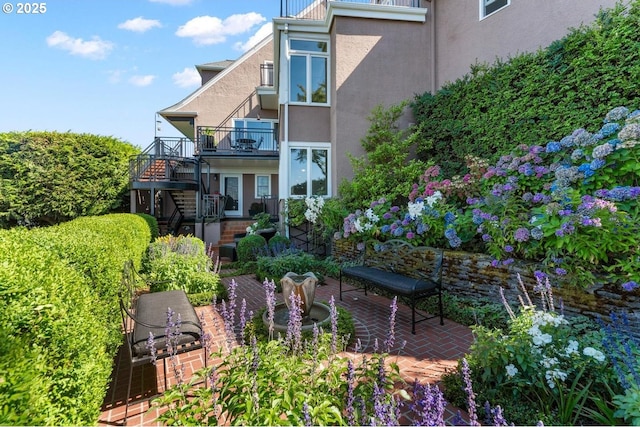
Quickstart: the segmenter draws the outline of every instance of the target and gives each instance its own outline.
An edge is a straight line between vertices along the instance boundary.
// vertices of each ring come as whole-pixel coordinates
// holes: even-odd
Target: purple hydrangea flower
[[[631,291],[640,286],[637,282],[633,281],[629,281],[623,284],[622,283],[622,288],[627,291]]]
[[[530,236],[530,232],[527,228],[523,227],[519,227],[515,232],[514,235],[514,239],[519,242],[525,242],[529,240]]]
[[[504,247],[504,251],[508,253],[512,253],[514,250],[513,246],[509,245],[507,245]]]

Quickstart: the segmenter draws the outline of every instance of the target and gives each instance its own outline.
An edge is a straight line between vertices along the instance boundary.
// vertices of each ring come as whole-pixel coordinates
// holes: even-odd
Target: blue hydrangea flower
[[[546,146],[546,152],[548,153],[552,153],[559,152],[561,149],[562,148],[559,142],[554,141],[550,141]]]
[[[397,227],[393,232],[393,236],[397,237],[401,237],[403,235],[404,231],[405,230],[401,227]]]
[[[620,129],[620,125],[617,123],[607,123],[600,129],[600,133],[604,136],[602,137],[607,137],[615,133]]]
[[[605,166],[606,165],[606,161],[602,159],[596,158],[598,159],[594,159],[590,164],[590,169],[593,171],[597,170]]]
[[[604,119],[604,123],[608,123],[617,121],[621,120],[626,117],[629,113],[629,112],[628,108],[620,106],[621,107],[618,107],[614,108],[607,113]]]
[[[450,240],[456,237],[457,236],[456,231],[454,228],[447,228],[447,229],[444,233],[445,237]]]
[[[627,291],[631,291],[640,286],[637,282],[633,281],[630,281],[623,284],[622,285],[623,289]]]
[[[540,240],[542,239],[544,235],[543,232],[540,227],[536,227],[531,230],[531,237],[536,240]]]
[[[574,136],[572,135],[568,135],[561,139],[560,142],[559,142],[562,147],[569,147],[573,146],[575,142],[574,140]]]
[[[454,214],[450,212],[447,212],[444,216],[445,225],[446,224],[450,224],[454,222],[456,218]]]
[[[381,228],[381,232],[384,233],[388,233],[391,229],[390,225],[383,225]]]

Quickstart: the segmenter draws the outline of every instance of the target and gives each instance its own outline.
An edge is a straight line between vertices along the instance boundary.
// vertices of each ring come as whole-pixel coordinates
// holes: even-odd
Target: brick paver
[[[398,364],[402,378],[409,383],[415,380],[436,384],[445,371],[454,368],[458,361],[468,350],[473,338],[470,329],[447,319],[444,326],[439,325],[439,318],[434,318],[416,325],[416,335],[411,334],[411,309],[399,302],[396,318],[395,331],[396,350],[390,359]],[[372,352],[377,338],[381,346],[388,334],[391,299],[370,293],[366,296],[360,292],[345,293],[343,302],[339,300],[338,282],[328,277],[325,284],[316,289],[316,300],[329,301],[332,296],[337,304],[352,313],[356,329],[356,337],[360,342],[364,352]],[[99,425],[122,425],[124,419],[128,368],[126,347],[116,359],[112,383],[107,393],[99,421]],[[164,388],[164,375],[161,362],[157,366],[149,365],[134,368],[131,396],[134,401],[162,392]],[[236,276],[238,304],[245,299],[248,310],[255,311],[265,306],[265,293],[261,285],[252,275]],[[201,307],[196,310],[204,320],[206,330],[212,334],[214,352],[223,342],[222,321],[212,307]],[[129,405],[127,425],[156,425],[157,411],[149,411],[149,402],[138,402]],[[203,351],[194,351],[179,357],[179,362],[185,366],[187,378],[196,370],[203,366]],[[167,360],[167,381],[169,385],[176,383],[170,365]],[[458,409],[448,407],[446,419],[451,418]],[[343,355],[357,357],[352,348],[349,348]],[[276,294],[278,301],[282,301],[282,294]],[[233,279],[226,278],[223,282],[228,283]],[[405,341],[404,348],[400,348]]]

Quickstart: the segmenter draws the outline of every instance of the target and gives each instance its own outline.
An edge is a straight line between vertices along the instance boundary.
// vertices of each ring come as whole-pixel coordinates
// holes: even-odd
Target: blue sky
[[[45,12],[40,14],[18,14],[19,2],[2,0],[4,10],[0,14],[0,131],[49,130],[83,132],[113,136],[144,148],[152,142],[155,130],[156,112],[179,101],[198,87],[200,80],[194,65],[227,59],[235,59],[270,31],[272,18],[279,16],[280,2],[276,0],[47,0]],[[158,135],[177,136],[177,132],[167,122],[161,122]],[[10,14],[5,12],[6,3],[14,7]]]

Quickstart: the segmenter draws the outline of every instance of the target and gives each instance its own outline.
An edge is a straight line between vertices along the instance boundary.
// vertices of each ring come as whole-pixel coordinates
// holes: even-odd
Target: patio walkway
[[[407,306],[398,302],[395,331],[396,348],[406,339],[406,345],[398,355],[389,358],[398,364],[402,377],[409,382],[416,380],[433,384],[437,383],[445,371],[455,367],[458,361],[468,350],[473,338],[470,329],[447,319],[444,326],[439,325],[439,319],[435,318],[416,325],[416,335],[411,335],[411,309]],[[387,336],[391,299],[370,293],[366,296],[359,292],[345,294],[344,301],[339,301],[338,281],[329,278],[326,285],[320,286],[316,292],[316,300],[328,302],[333,295],[337,305],[347,309],[353,316],[356,329],[356,338],[360,340],[365,352],[372,352],[376,337],[381,344]],[[98,425],[123,425],[128,374],[128,364],[126,350],[123,345],[124,354],[117,356],[113,381],[107,393]],[[133,400],[151,396],[164,389],[164,378],[163,371],[159,362],[158,369],[151,364],[134,368],[131,395]],[[248,310],[256,311],[265,306],[265,293],[261,284],[251,275],[236,277],[238,304],[245,298]],[[148,411],[149,402],[142,402],[129,405],[127,425],[158,425],[155,421],[158,415],[156,411]],[[196,310],[204,315],[205,328],[213,337],[213,352],[223,340],[221,330],[222,321],[212,307],[201,307]],[[186,379],[195,370],[203,366],[203,353],[199,350],[180,356],[180,361],[186,367]],[[453,417],[457,409],[448,407],[445,419]],[[176,383],[167,366],[169,385]],[[276,294],[276,299],[281,302],[283,294]],[[232,280],[225,277],[224,282],[228,283]]]

